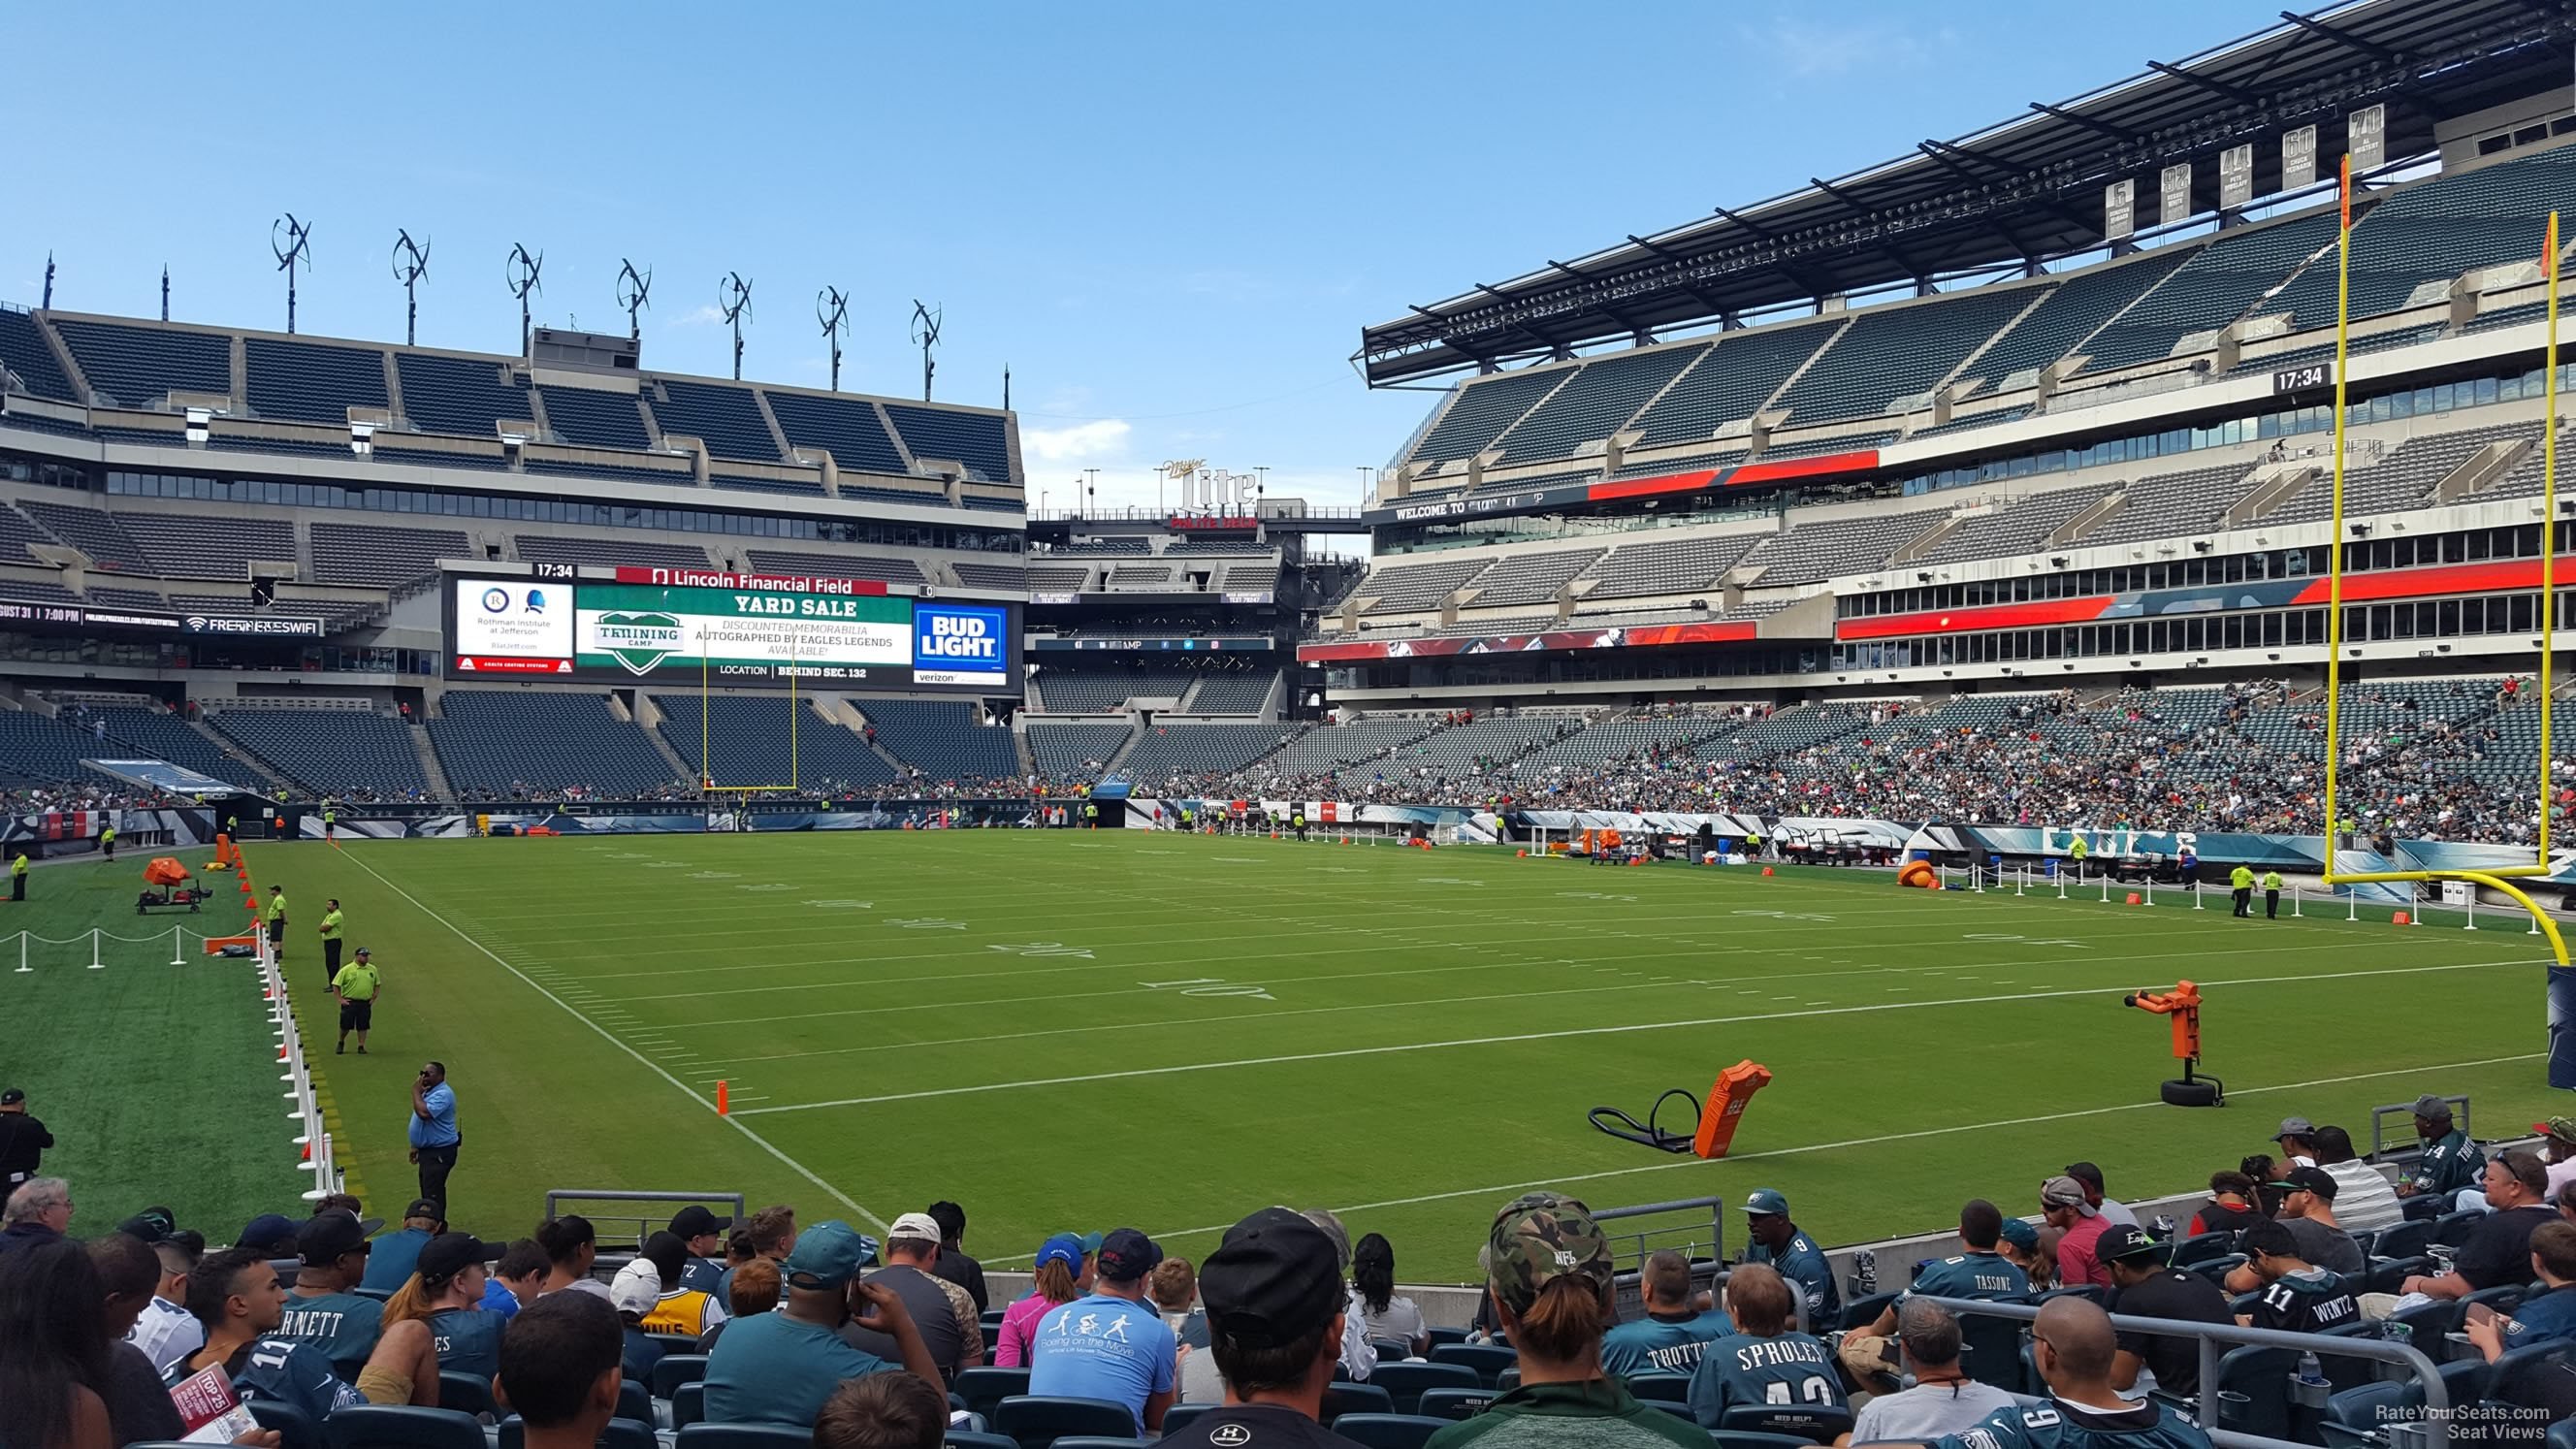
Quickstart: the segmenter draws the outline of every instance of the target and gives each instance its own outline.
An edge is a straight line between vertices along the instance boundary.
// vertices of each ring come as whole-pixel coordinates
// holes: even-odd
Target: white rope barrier
[[[31,963],[31,945],[72,946],[87,942],[92,948],[87,970],[106,970],[103,958],[103,943],[112,941],[124,944],[152,944],[162,939],[158,932],[145,936],[127,937],[94,928],[87,932],[67,938],[47,938],[22,930],[16,934],[20,948],[20,963],[13,974],[28,974],[35,969]],[[167,964],[174,967],[185,965],[185,940],[192,934],[201,942],[209,938],[175,925],[170,933],[173,955]]]

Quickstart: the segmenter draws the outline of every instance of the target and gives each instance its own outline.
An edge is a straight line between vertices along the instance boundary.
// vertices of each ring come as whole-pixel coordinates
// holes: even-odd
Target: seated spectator
[[[1621,1379],[1604,1375],[1600,1346],[1612,1315],[1614,1261],[1607,1241],[1583,1202],[1543,1191],[1516,1198],[1498,1213],[1487,1242],[1488,1291],[1508,1338],[1519,1352],[1520,1383],[1471,1419],[1436,1431],[1428,1449],[1454,1449],[1490,1437],[1494,1444],[1578,1444],[1606,1449],[1669,1445],[1708,1446],[1708,1438],[1692,1426],[1635,1399]],[[1785,1320],[1793,1292],[1773,1269],[1758,1267],[1737,1270],[1762,1274],[1773,1283],[1779,1311]],[[1700,1373],[1715,1361],[1713,1348]]]
[[[5,1404],[8,1443],[38,1449],[110,1449],[118,1442],[101,1386],[109,1383],[112,1340],[102,1308],[107,1290],[87,1251],[56,1230],[46,1235],[24,1235],[0,1261],[0,1404]]]
[[[2043,1229],[2024,1218],[2006,1215],[2002,1220],[1997,1253],[2022,1270],[2034,1293],[2055,1286],[2055,1263],[2053,1249],[2043,1250]]]
[[[2544,1291],[2525,1297],[2509,1316],[2495,1313],[2482,1304],[2471,1304],[2465,1326],[2467,1337],[2490,1364],[2507,1351],[2545,1342],[2576,1338],[2576,1226],[2558,1222],[2541,1224],[2530,1236],[2532,1268]]]
[[[2054,1254],[2059,1285],[2069,1287],[2085,1285],[2112,1286],[2096,1255],[2095,1247],[2109,1225],[2090,1203],[2086,1186],[2070,1175],[2048,1178],[2041,1191],[2041,1208],[2047,1225],[2060,1233]]]
[[[683,1243],[685,1258],[677,1279],[680,1289],[711,1294],[717,1294],[725,1265],[715,1258],[724,1248],[729,1219],[719,1218],[704,1206],[690,1205],[682,1209],[669,1221],[668,1232]]]
[[[966,1289],[976,1306],[979,1318],[991,1305],[981,1263],[965,1253],[962,1246],[967,1227],[967,1215],[959,1204],[944,1200],[930,1205],[926,1212],[941,1226],[944,1235],[939,1256],[932,1270],[937,1276],[959,1284]]]
[[[1356,1290],[1352,1290],[1345,1320],[1342,1365],[1344,1372],[1353,1380],[1366,1381],[1374,1371],[1377,1355],[1361,1329],[1364,1315]],[[1337,1215],[1326,1209],[1309,1209],[1303,1214],[1321,1229],[1336,1246],[1342,1275],[1348,1276],[1352,1262],[1351,1245],[1347,1230]]]
[[[2124,1398],[2111,1382],[2118,1343],[2105,1310],[2081,1298],[2062,1298],[2045,1303],[2032,1330],[2034,1361],[2050,1395],[2043,1412],[2017,1406],[1996,1412],[1977,1427],[1931,1441],[1932,1449],[2047,1449],[2080,1444],[2090,1449],[2209,1449],[2208,1436],[2172,1409],[2152,1399],[2135,1401]]]
[[[1624,1379],[1646,1373],[1693,1374],[1708,1344],[1731,1333],[1732,1324],[1721,1311],[1698,1312],[1689,1259],[1680,1252],[1664,1248],[1649,1254],[1639,1274],[1639,1289],[1645,1316],[1617,1324],[1605,1330],[1601,1355],[1603,1372]]]
[[[2237,1316],[2239,1324],[2283,1332],[2320,1333],[2358,1320],[2359,1312],[2347,1278],[2307,1262],[2287,1221],[2253,1225],[2243,1233],[2240,1246],[2249,1258],[2247,1266],[2263,1285],[2251,1311]],[[2301,1168],[2293,1172],[2315,1172],[2315,1168]]]
[[[583,1292],[609,1302],[608,1286],[591,1276],[596,1257],[596,1236],[594,1226],[584,1217],[568,1214],[540,1223],[534,1238],[548,1254],[550,1269],[540,1293],[563,1291]]]
[[[747,1235],[749,1255],[768,1259],[775,1265],[782,1265],[791,1254],[799,1237],[793,1209],[784,1204],[768,1206],[752,1213],[738,1235]],[[729,1276],[739,1264],[729,1264],[727,1270],[728,1279],[716,1291],[718,1297],[729,1304],[731,1300]]]
[[[1090,1290],[1095,1274],[1094,1256],[1101,1244],[1101,1236],[1064,1233],[1051,1236],[1042,1245],[1034,1262],[1032,1292],[1006,1309],[994,1355],[998,1367],[1026,1367],[1030,1361],[1030,1346],[1037,1324],[1053,1307],[1076,1300]]]
[[[300,1267],[274,1336],[313,1347],[324,1354],[342,1380],[354,1382],[376,1348],[384,1315],[384,1303],[349,1291],[366,1275],[370,1253],[366,1225],[344,1212],[333,1211],[306,1220],[297,1233]]]
[[[4,1207],[0,1207],[0,1257],[5,1257],[30,1245],[63,1238],[75,1210],[67,1183],[61,1178],[32,1177],[8,1194]]]
[[[865,1248],[858,1232],[834,1219],[801,1233],[785,1265],[786,1303],[775,1311],[731,1320],[707,1361],[704,1396],[707,1419],[723,1423],[758,1422],[809,1428],[840,1381],[901,1369],[935,1384],[940,1376],[897,1293],[858,1279]],[[902,1364],[893,1364],[855,1348],[838,1336],[838,1328],[850,1322],[885,1333],[902,1347]]]
[[[814,1427],[814,1449],[942,1449],[949,1422],[949,1404],[945,1394],[931,1383],[905,1372],[876,1374],[841,1384],[821,1408]]]
[[[247,1223],[232,1245],[237,1248],[252,1248],[271,1260],[297,1258],[296,1241],[300,1225],[294,1220],[279,1214],[263,1214]]]
[[[640,1327],[651,1334],[698,1337],[730,1316],[723,1305],[706,1292],[687,1286],[687,1276],[693,1263],[686,1240],[674,1232],[664,1231],[651,1234],[642,1245],[640,1256],[653,1265],[660,1288],[655,1307],[647,1313]],[[720,1281],[720,1269],[706,1275]]]
[[[155,1298],[162,1279],[162,1265],[152,1246],[142,1238],[121,1230],[90,1241],[85,1247],[104,1295],[103,1326],[108,1339],[101,1376],[89,1382],[104,1402],[114,1445],[180,1439],[187,1432],[168,1391],[162,1384],[160,1367],[128,1338]],[[0,1386],[0,1394],[14,1389]]]
[[[1791,1221],[1788,1200],[1775,1189],[1759,1188],[1750,1193],[1745,1206],[1749,1243],[1742,1261],[1772,1266],[1797,1289],[1804,1305],[1806,1323],[1827,1328],[1839,1310],[1839,1294],[1832,1269],[1819,1248]]]
[[[2369,1164],[2359,1161],[2347,1132],[2340,1126],[2329,1125],[2318,1128],[2314,1142],[2318,1167],[2333,1178],[2340,1189],[2333,1200],[2335,1221],[2349,1233],[2375,1233],[2395,1226],[2403,1220],[2403,1210],[2391,1181]]]
[[[439,1369],[466,1373],[487,1381],[498,1371],[499,1346],[508,1319],[481,1309],[487,1273],[482,1242],[470,1234],[446,1233],[434,1238],[418,1255],[416,1271],[383,1307],[386,1324],[417,1320],[427,1325],[433,1337]]]
[[[1338,1363],[1347,1298],[1340,1286],[1337,1253],[1328,1236],[1303,1216],[1282,1208],[1267,1208],[1232,1226],[1204,1264],[1206,1351],[1224,1382],[1223,1403],[1160,1441],[1166,1445],[1211,1449],[1258,1444],[1321,1449],[1355,1449],[1352,1443],[1320,1426],[1324,1394]]]
[[[1773,1403],[1839,1407],[1846,1403],[1832,1352],[1818,1338],[1793,1330],[1793,1290],[1779,1273],[1764,1264],[1743,1264],[1733,1270],[1725,1286],[1725,1308],[1737,1331],[1708,1345],[1687,1393],[1691,1416],[1704,1428],[1718,1428],[1729,1409]]]
[[[542,1245],[532,1238],[515,1240],[504,1251],[487,1278],[482,1307],[509,1319],[540,1294],[551,1269],[551,1262]]]
[[[1899,1300],[1914,1294],[1985,1301],[2019,1300],[2029,1297],[2032,1289],[2026,1272],[1997,1251],[2004,1234],[2004,1219],[1999,1209],[1989,1201],[1975,1198],[1962,1206],[1959,1222],[1960,1254],[1919,1264],[1911,1287]],[[1897,1329],[1897,1305],[1890,1305],[1865,1332],[1882,1340]]]
[[[142,1311],[126,1339],[149,1358],[157,1374],[184,1355],[203,1345],[203,1329],[184,1307],[187,1276],[202,1255],[174,1236],[152,1245],[160,1270],[152,1300]]]
[[[1960,1432],[2016,1402],[2009,1392],[1971,1379],[1961,1366],[1962,1335],[1958,1319],[1947,1309],[1929,1301],[1909,1300],[1898,1315],[1897,1336],[1905,1369],[1914,1379],[1912,1388],[1873,1397],[1857,1412],[1855,1428],[1838,1442],[1846,1444],[1898,1439],[1919,1439]]]
[[[333,1374],[329,1359],[317,1349],[271,1336],[282,1318],[285,1288],[260,1250],[238,1247],[204,1257],[190,1275],[186,1303],[207,1334],[203,1347],[173,1364],[163,1379],[172,1386],[207,1368],[222,1368],[242,1400],[266,1399],[290,1404],[318,1422],[336,1408],[367,1402],[401,1405],[414,1402],[421,1360],[430,1359],[425,1385],[434,1404],[437,1384],[433,1350],[426,1327],[407,1324],[385,1332],[357,1387]]]
[[[731,1297],[728,1305],[731,1316],[723,1323],[718,1323],[701,1336],[698,1352],[710,1353],[727,1325],[744,1317],[773,1311],[780,1301],[782,1286],[778,1265],[765,1258],[756,1257],[731,1273],[729,1279]]]
[[[620,1268],[607,1288],[607,1300],[623,1324],[622,1362],[627,1376],[644,1380],[667,1351],[663,1343],[641,1326],[660,1299],[660,1277],[651,1261],[637,1256]]]
[[[2360,1276],[2366,1272],[2366,1263],[2358,1245],[2333,1217],[2333,1200],[2341,1184],[2321,1168],[2309,1166],[2292,1169],[2285,1180],[2287,1191],[2276,1222],[2290,1233],[2303,1261],[2338,1276]],[[2228,1273],[2225,1288],[2234,1293],[2253,1292],[2268,1283],[2251,1260]]]
[[[1354,1248],[1352,1263],[1352,1290],[1361,1307],[1361,1329],[1364,1339],[1405,1344],[1411,1356],[1427,1354],[1431,1343],[1428,1329],[1416,1304],[1408,1297],[1395,1293],[1395,1263],[1390,1242],[1382,1235],[1371,1233],[1361,1238]]]
[[[2422,1152],[2412,1175],[2396,1187],[2400,1196],[2435,1195],[2448,1199],[2479,1186],[2486,1161],[2481,1151],[2454,1122],[2450,1104],[2438,1095],[2424,1094],[2414,1105],[2414,1121]]]
[[[964,1368],[980,1367],[985,1360],[980,1315],[964,1288],[931,1272],[939,1251],[940,1225],[925,1213],[909,1213],[899,1216],[890,1227],[883,1249],[887,1265],[868,1275],[868,1281],[891,1290],[903,1300],[907,1313],[945,1386]],[[847,1324],[840,1330],[842,1339],[880,1359],[900,1358],[901,1348],[884,1333]]]
[[[1173,1332],[1178,1344],[1177,1401],[1184,1403],[1216,1403],[1223,1398],[1223,1384],[1212,1357],[1207,1314],[1197,1306],[1197,1281],[1194,1267],[1187,1259],[1167,1258],[1147,1277],[1147,1296]]]
[[[1160,1248],[1136,1228],[1119,1228],[1106,1235],[1098,1254],[1096,1279],[1090,1295],[1052,1310],[1041,1320],[1032,1343],[1030,1394],[1099,1399],[1124,1405],[1135,1418],[1140,1436],[1159,1429],[1165,1412],[1175,1400],[1177,1344],[1171,1331],[1143,1302],[1143,1280],[1161,1260]]]
[[[2219,1287],[2200,1274],[2167,1265],[2164,1248],[2135,1227],[2106,1232],[2101,1239],[2102,1262],[2115,1290],[2108,1305],[2111,1312],[2120,1316],[2222,1325],[2232,1321],[2227,1298]],[[2118,1335],[2109,1381],[2122,1392],[2140,1389],[2142,1370],[2152,1375],[2145,1385],[2187,1398],[2200,1392],[2198,1344],[2189,1337],[2126,1330]]]
[[[2292,1165],[2274,1160],[2269,1154],[2251,1154],[2241,1160],[2240,1169],[2256,1186],[2256,1196],[2251,1201],[2267,1218],[2275,1213],[2286,1190],[2281,1183]]]
[[[2211,1232],[2235,1232],[2266,1216],[2256,1202],[2256,1189],[2253,1180],[2241,1171],[2221,1170],[2210,1177],[2210,1200],[2197,1210],[2187,1226],[2186,1234],[2195,1235]]]
[[[2534,1130],[2541,1138],[2540,1149],[2548,1185],[2547,1198],[2553,1202],[2571,1186],[2576,1186],[2576,1116],[2559,1115],[2534,1124]]]
[[[2293,1116],[2282,1120],[2274,1140],[2286,1167],[2317,1166],[2314,1139],[2318,1129],[2305,1117]]]
[[[2122,1203],[2106,1196],[2104,1176],[2100,1167],[2088,1161],[2079,1161],[2068,1165],[2064,1173],[2083,1185],[2088,1205],[2093,1208],[2096,1216],[2110,1226],[2138,1226],[2135,1215]]]
[[[499,1345],[495,1401],[520,1418],[526,1449],[591,1449],[618,1407],[622,1384],[622,1334],[615,1312],[589,1294],[559,1294],[529,1301],[510,1321]]]
[[[422,1198],[409,1203],[400,1228],[373,1241],[360,1287],[388,1296],[410,1279],[420,1251],[432,1238],[445,1231],[443,1208],[434,1200]]]
[[[2448,1273],[2437,1276],[2411,1276],[2404,1281],[2400,1293],[2422,1293],[2433,1298],[2456,1299],[2475,1291],[2527,1281],[2531,1236],[2539,1226],[2556,1220],[2556,1215],[2541,1198],[2546,1185],[2546,1172],[2536,1155],[2520,1150],[2506,1150],[2484,1165],[2485,1196],[2492,1210],[2472,1226]]]

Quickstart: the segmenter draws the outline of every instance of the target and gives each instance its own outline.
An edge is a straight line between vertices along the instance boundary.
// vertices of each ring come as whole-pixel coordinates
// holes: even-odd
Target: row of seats
[[[359,711],[230,707],[209,714],[208,723],[219,733],[303,788],[326,795],[427,793],[430,784],[421,766],[409,726],[391,716]]]
[[[1009,727],[983,724],[979,707],[969,702],[881,699],[858,701],[858,707],[877,732],[878,743],[934,781],[1016,780],[1022,773],[1016,745]]]

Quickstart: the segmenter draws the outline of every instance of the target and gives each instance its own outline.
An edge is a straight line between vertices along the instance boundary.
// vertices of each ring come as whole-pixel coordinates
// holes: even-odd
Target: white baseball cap
[[[907,1239],[921,1240],[936,1244],[943,1240],[944,1235],[937,1221],[926,1213],[915,1212],[903,1214],[893,1221],[888,1230],[888,1241]]]
[[[651,1262],[640,1257],[631,1261],[619,1270],[609,1288],[609,1298],[612,1306],[621,1313],[648,1314],[654,1309],[660,1294],[659,1272]]]

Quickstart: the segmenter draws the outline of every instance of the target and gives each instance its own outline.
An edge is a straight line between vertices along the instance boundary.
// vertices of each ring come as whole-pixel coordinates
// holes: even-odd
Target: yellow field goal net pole
[[[733,793],[745,797],[753,793],[797,793],[801,786],[800,737],[798,727],[798,660],[792,633],[789,648],[788,738],[790,746],[790,780],[787,784],[716,785],[711,763],[711,664],[707,647],[708,631],[702,627],[698,634],[701,662],[701,743],[697,769],[703,794]]]
[[[2347,872],[2338,869],[2341,732],[2340,715],[2344,627],[2343,580],[2346,532],[2344,524],[2352,206],[2351,160],[2347,154],[2341,167],[2337,321],[2334,376],[2331,517],[2327,638],[2328,643],[2324,807],[2324,881],[2328,886],[2455,881],[2496,890],[2528,911],[2560,968],[2571,965],[2568,948],[2554,919],[2508,878],[2547,877],[2551,792],[2551,650],[2553,646],[2556,418],[2559,216],[2549,215],[2543,261],[2547,282],[2547,332],[2544,389],[2546,411],[2539,600],[2541,619],[2539,682],[2540,736],[2537,851],[2534,864],[2477,869]]]

